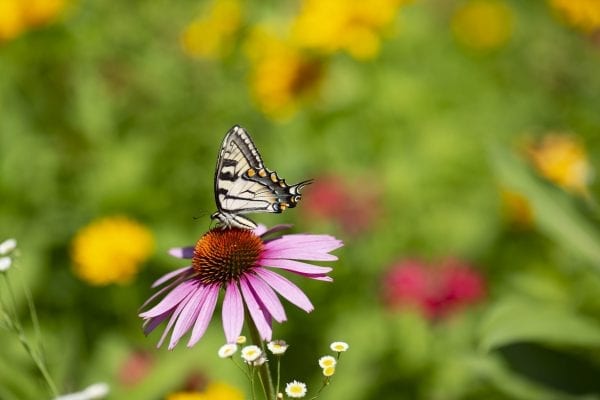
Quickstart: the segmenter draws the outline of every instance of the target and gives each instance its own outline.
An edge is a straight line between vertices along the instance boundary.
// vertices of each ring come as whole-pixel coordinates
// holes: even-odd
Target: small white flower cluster
[[[337,341],[330,344],[330,349],[338,354],[337,358],[329,355],[324,356],[319,359],[318,363],[322,370],[323,375],[328,378],[332,376],[335,372],[336,365],[341,353],[346,351],[349,349],[349,345],[345,342]]]
[[[323,374],[326,378],[323,383],[323,387],[329,383],[329,379],[335,372],[336,365],[341,353],[349,350],[349,345],[344,342],[337,341],[330,344],[330,349],[337,353],[337,358],[330,355],[326,355],[320,358],[318,362]],[[259,346],[253,345],[249,345],[241,348],[241,357],[245,363],[254,366],[260,366],[268,361],[263,351]],[[286,384],[285,391],[286,395],[290,398],[302,398],[306,396],[307,390],[307,384],[295,380]],[[218,352],[219,358],[230,358],[238,351],[238,344],[244,344],[246,340],[245,336],[240,336],[236,342],[237,344],[232,343],[223,345]],[[273,355],[278,356],[284,354],[289,346],[284,340],[275,340],[267,343],[267,348]],[[283,393],[277,393],[277,399],[283,399]]]
[[[10,238],[0,243],[0,272],[6,271],[11,267],[13,260],[13,256],[12,254],[15,250],[17,246],[17,242],[14,238]]]

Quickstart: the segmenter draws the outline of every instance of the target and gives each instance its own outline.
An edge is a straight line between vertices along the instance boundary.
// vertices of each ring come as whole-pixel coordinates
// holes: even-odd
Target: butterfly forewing
[[[223,141],[217,162],[215,174],[215,199],[218,210],[214,217],[228,226],[234,226],[249,228],[256,225],[251,221],[238,215],[255,212],[268,212],[279,213],[288,208],[294,207],[300,199],[300,189],[311,181],[307,181],[290,186],[277,176],[276,172],[268,170],[264,165],[261,157],[247,132],[239,126],[234,126],[227,134]]]

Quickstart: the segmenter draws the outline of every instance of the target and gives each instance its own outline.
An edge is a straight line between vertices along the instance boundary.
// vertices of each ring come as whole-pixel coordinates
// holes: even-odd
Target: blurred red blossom
[[[143,380],[150,372],[154,364],[154,358],[150,353],[143,351],[135,351],[130,354],[120,366],[118,374],[118,379],[121,384],[125,386],[131,387],[135,386]]]
[[[368,181],[364,179],[354,184],[348,183],[338,176],[330,175],[315,179],[314,183],[305,189],[306,194],[303,198],[303,212],[310,218],[317,218],[330,220],[339,226],[348,234],[355,235],[367,231],[374,223],[380,213],[379,191]]]
[[[460,260],[449,258],[436,265],[430,265],[418,259],[407,259],[393,265],[383,278],[384,300],[389,309],[413,308],[417,309],[430,319],[442,318],[469,305],[474,304],[482,300],[486,296],[485,278],[481,273],[466,263]]]

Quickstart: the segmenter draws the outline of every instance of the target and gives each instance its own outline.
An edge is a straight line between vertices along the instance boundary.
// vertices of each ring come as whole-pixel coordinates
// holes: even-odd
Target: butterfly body
[[[210,218],[218,221],[223,228],[255,229],[257,225],[251,220],[243,216],[243,214],[259,212],[282,213],[285,209],[295,207],[301,199],[301,189],[312,182],[311,180],[301,182],[294,185],[289,185],[274,172],[266,168],[259,153],[246,130],[236,125],[228,131],[222,143],[217,162],[214,180],[214,193],[217,210]]]

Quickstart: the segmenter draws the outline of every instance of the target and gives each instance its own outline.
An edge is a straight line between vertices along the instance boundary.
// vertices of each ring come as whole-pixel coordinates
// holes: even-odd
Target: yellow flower
[[[380,41],[380,35],[393,24],[398,8],[407,0],[374,0],[370,1],[358,0],[304,0],[299,14],[293,24],[293,37],[299,46],[317,50],[328,53],[344,50],[357,59],[367,59],[375,57],[379,53]]]
[[[18,0],[0,0],[0,42],[12,39],[16,37],[26,29],[26,25],[22,15],[22,11],[21,2]]]
[[[569,24],[586,32],[592,32],[600,28],[600,0],[550,0],[551,5]]]
[[[29,26],[40,26],[54,21],[66,7],[68,1],[64,0],[28,0],[21,2],[26,5],[23,9],[24,18]]]
[[[517,228],[521,228],[524,229],[532,226],[534,219],[534,214],[530,203],[526,197],[519,193],[508,189],[502,189],[500,193],[501,194],[502,206],[504,213],[509,222]]]
[[[71,254],[74,266],[74,271],[77,276],[91,285],[106,285],[112,283],[125,283],[131,280],[139,270],[141,263],[147,259],[153,248],[153,238],[149,230],[142,225],[126,217],[116,216],[101,219],[93,222],[79,231],[73,240]]]
[[[540,174],[564,189],[582,195],[587,195],[587,187],[592,178],[592,170],[587,158],[585,149],[581,143],[572,135],[566,134],[551,133],[543,137],[539,142],[528,147],[528,154],[531,161]]]
[[[215,0],[211,7],[200,17],[189,24],[185,29],[181,36],[181,43],[184,51],[189,55],[211,59],[215,59],[226,55],[231,49],[234,37],[241,25],[242,19],[242,10],[239,0]]]
[[[275,119],[284,119],[294,114],[301,103],[315,95],[318,91],[323,73],[323,67],[320,62],[305,55],[301,50],[263,28],[257,27],[250,35],[245,47],[246,52],[252,65],[250,76],[250,86],[253,97],[264,113]]]
[[[225,383],[219,382],[213,382],[208,385],[205,391],[201,392],[179,392],[168,395],[166,400],[244,400],[244,395],[240,390]]]
[[[478,50],[490,50],[500,47],[506,43],[512,34],[513,28],[513,12],[505,2],[501,0],[472,0],[457,10],[452,19],[452,29],[458,41],[465,46]]]
[[[0,42],[12,39],[16,37],[31,27],[43,25],[51,22],[56,19],[65,8],[67,4],[67,0],[0,0]]]

